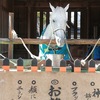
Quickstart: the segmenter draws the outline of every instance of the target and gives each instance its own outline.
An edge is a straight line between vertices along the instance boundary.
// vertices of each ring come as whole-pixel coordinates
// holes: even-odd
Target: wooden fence
[[[68,39],[67,38],[66,43],[72,46],[69,47],[71,47],[72,55],[76,58],[80,57],[78,58],[82,58],[86,53],[87,51],[86,47],[87,49],[87,45],[95,45],[97,41],[97,39]],[[7,45],[11,46],[8,50],[8,56],[6,55],[8,58],[13,59],[14,56],[12,55],[14,54],[13,49],[14,46],[12,45],[21,44],[22,44],[21,40],[19,39],[4,38],[0,38],[0,44],[4,45],[8,44]],[[23,40],[25,43],[26,44],[34,45],[35,43],[35,45],[42,44],[49,44],[50,40],[48,39],[43,39],[45,40],[41,39],[36,39],[28,38],[30,39],[26,38],[23,38]],[[78,57],[77,56],[77,54],[76,56],[73,50],[73,49],[77,49],[78,51]],[[26,58],[24,57],[20,54],[20,53],[21,52],[17,52],[17,55],[19,53],[19,54],[18,57],[14,57],[17,58],[21,56],[20,55],[22,56],[21,57]],[[57,41],[53,40],[52,39],[51,44],[56,44],[56,42]],[[83,46],[81,47],[86,46],[82,49],[80,49],[76,47],[79,46]],[[100,41],[99,40],[98,45],[100,45]],[[30,48],[29,48],[32,52],[34,49],[34,47],[32,51]],[[23,51],[22,54],[24,54]],[[30,57],[31,56],[27,57],[30,58]],[[36,52],[35,50],[34,53]]]
[[[78,59],[77,58],[74,62],[74,67],[71,69],[69,70],[72,72],[76,72],[80,73],[82,70],[81,61]],[[40,68],[39,66],[38,68],[38,60],[34,58],[33,60],[32,58],[30,65],[27,66],[31,66],[29,70],[33,71],[31,72],[36,72],[41,69]],[[68,72],[67,68],[68,66],[67,62],[64,60],[62,60],[58,63],[61,63],[58,65],[61,65],[55,68],[57,68],[59,72]],[[18,71],[24,71],[26,68],[28,71],[28,67],[24,68],[24,60],[21,58],[20,57],[17,61],[17,64],[15,65],[17,65],[15,69]],[[52,67],[52,60],[48,59],[45,61],[45,63],[44,67],[45,65],[44,70],[47,72],[53,72],[53,69],[56,69]],[[13,68],[11,67],[10,66],[10,60],[7,58],[6,57],[3,61],[2,65],[2,69],[5,71],[8,71]],[[91,60],[88,61],[88,66],[87,71],[84,72],[95,72],[96,71],[95,68],[95,61],[91,59]]]
[[[88,63],[88,68],[87,72],[81,72],[81,67],[80,60],[78,59],[75,60],[74,65],[74,72],[69,72],[66,67],[66,63],[65,60],[61,60],[60,63],[60,67],[58,68],[59,70],[55,72],[51,66],[52,66],[52,62],[50,59],[46,60],[46,64],[45,69],[44,71],[38,72],[37,59],[32,59],[31,64],[31,70],[29,71],[25,71],[23,64],[24,63],[22,58],[19,58],[17,61],[16,71],[11,71],[11,69],[9,65],[9,59],[7,58],[6,57],[3,61],[2,67],[0,73],[0,100],[100,100],[100,75],[99,73],[95,73],[95,64],[94,60],[91,59]]]

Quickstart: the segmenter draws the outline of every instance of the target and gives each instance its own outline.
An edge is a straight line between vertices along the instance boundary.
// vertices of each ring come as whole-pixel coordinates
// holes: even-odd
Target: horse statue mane
[[[66,47],[66,25],[69,29],[68,23],[67,25],[67,20],[68,20],[66,11],[67,11],[69,7],[69,3],[65,8],[58,6],[56,8],[49,3],[49,5],[51,9],[52,13],[51,11],[50,18],[50,22],[46,28],[42,33],[40,39],[50,39],[50,40],[54,39],[56,40],[56,44],[55,45],[53,44],[45,45],[47,44],[40,44],[39,47],[39,57],[42,59],[46,59],[46,54],[62,54],[64,55],[64,59],[70,59],[69,54],[68,56],[68,51]]]

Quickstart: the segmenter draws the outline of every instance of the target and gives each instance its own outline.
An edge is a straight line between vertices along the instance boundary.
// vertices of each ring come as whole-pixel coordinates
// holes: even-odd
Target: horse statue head
[[[52,32],[53,32],[54,38],[56,41],[57,46],[61,47],[65,44],[66,36],[66,25],[69,29],[69,27],[67,23],[68,18],[66,17],[68,17],[66,11],[68,10],[69,6],[69,4],[64,8],[57,6],[56,8],[50,4],[49,4],[52,11],[51,15],[50,16],[50,24]]]
[[[66,11],[67,11],[69,7],[69,3],[65,8],[57,6],[55,9],[55,7],[50,4],[52,3],[49,3],[49,5],[51,9],[52,13],[51,11],[50,18],[50,22],[46,29],[42,38],[43,39],[51,39],[51,38],[56,40],[56,43],[58,47],[63,47],[64,43],[65,45],[66,35],[66,25],[69,29],[69,27],[67,23],[68,17]]]

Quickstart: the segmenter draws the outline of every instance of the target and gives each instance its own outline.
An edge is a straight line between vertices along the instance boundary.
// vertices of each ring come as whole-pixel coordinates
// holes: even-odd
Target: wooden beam
[[[97,41],[97,39],[67,39],[66,42],[67,43],[71,45],[94,45]],[[28,39],[24,38],[23,40],[25,43],[26,44],[37,44],[35,45],[40,44],[47,44],[51,41],[48,39]],[[19,39],[12,39],[4,38],[0,38],[0,44],[22,44],[21,40]],[[52,40],[51,44],[56,44],[56,41],[54,40]],[[100,45],[100,41],[99,40],[98,45]]]

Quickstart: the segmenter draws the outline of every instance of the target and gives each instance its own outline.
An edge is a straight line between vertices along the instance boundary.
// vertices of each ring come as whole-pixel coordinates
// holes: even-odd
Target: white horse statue
[[[50,43],[48,45],[44,44],[40,44],[39,47],[39,56],[42,60],[45,59],[46,59],[46,54],[62,54],[64,55],[64,59],[67,60],[69,60],[70,59],[66,45],[66,25],[69,29],[69,27],[67,23],[68,18],[66,17],[68,17],[66,11],[68,10],[69,6],[69,4],[64,8],[57,6],[55,9],[55,7],[51,5],[51,3],[49,4],[52,11],[51,15],[50,16],[50,22],[47,27],[42,33],[40,39],[50,39]],[[50,44],[52,39],[55,39],[56,41],[56,45],[52,44],[52,45]]]
[[[66,44],[66,25],[69,29],[69,27],[67,23],[68,18],[66,17],[68,17],[66,11],[68,10],[69,6],[69,4],[64,8],[57,6],[56,8],[54,7],[50,4],[49,4],[52,11],[51,15],[50,16],[50,22],[46,29],[44,30],[43,31],[41,35],[40,39],[50,39],[50,41],[48,45],[44,44],[40,44],[39,47],[39,56],[36,56],[32,54],[25,44],[22,38],[18,37],[16,32],[13,30],[12,29],[13,38],[17,38],[21,40],[23,44],[23,45],[28,52],[30,54],[31,58],[35,58],[39,60],[46,60],[47,54],[59,54],[64,55],[64,59],[67,60],[69,60],[70,59],[68,50],[67,46],[68,47]],[[54,39],[56,40],[56,44],[51,44],[51,40]]]

